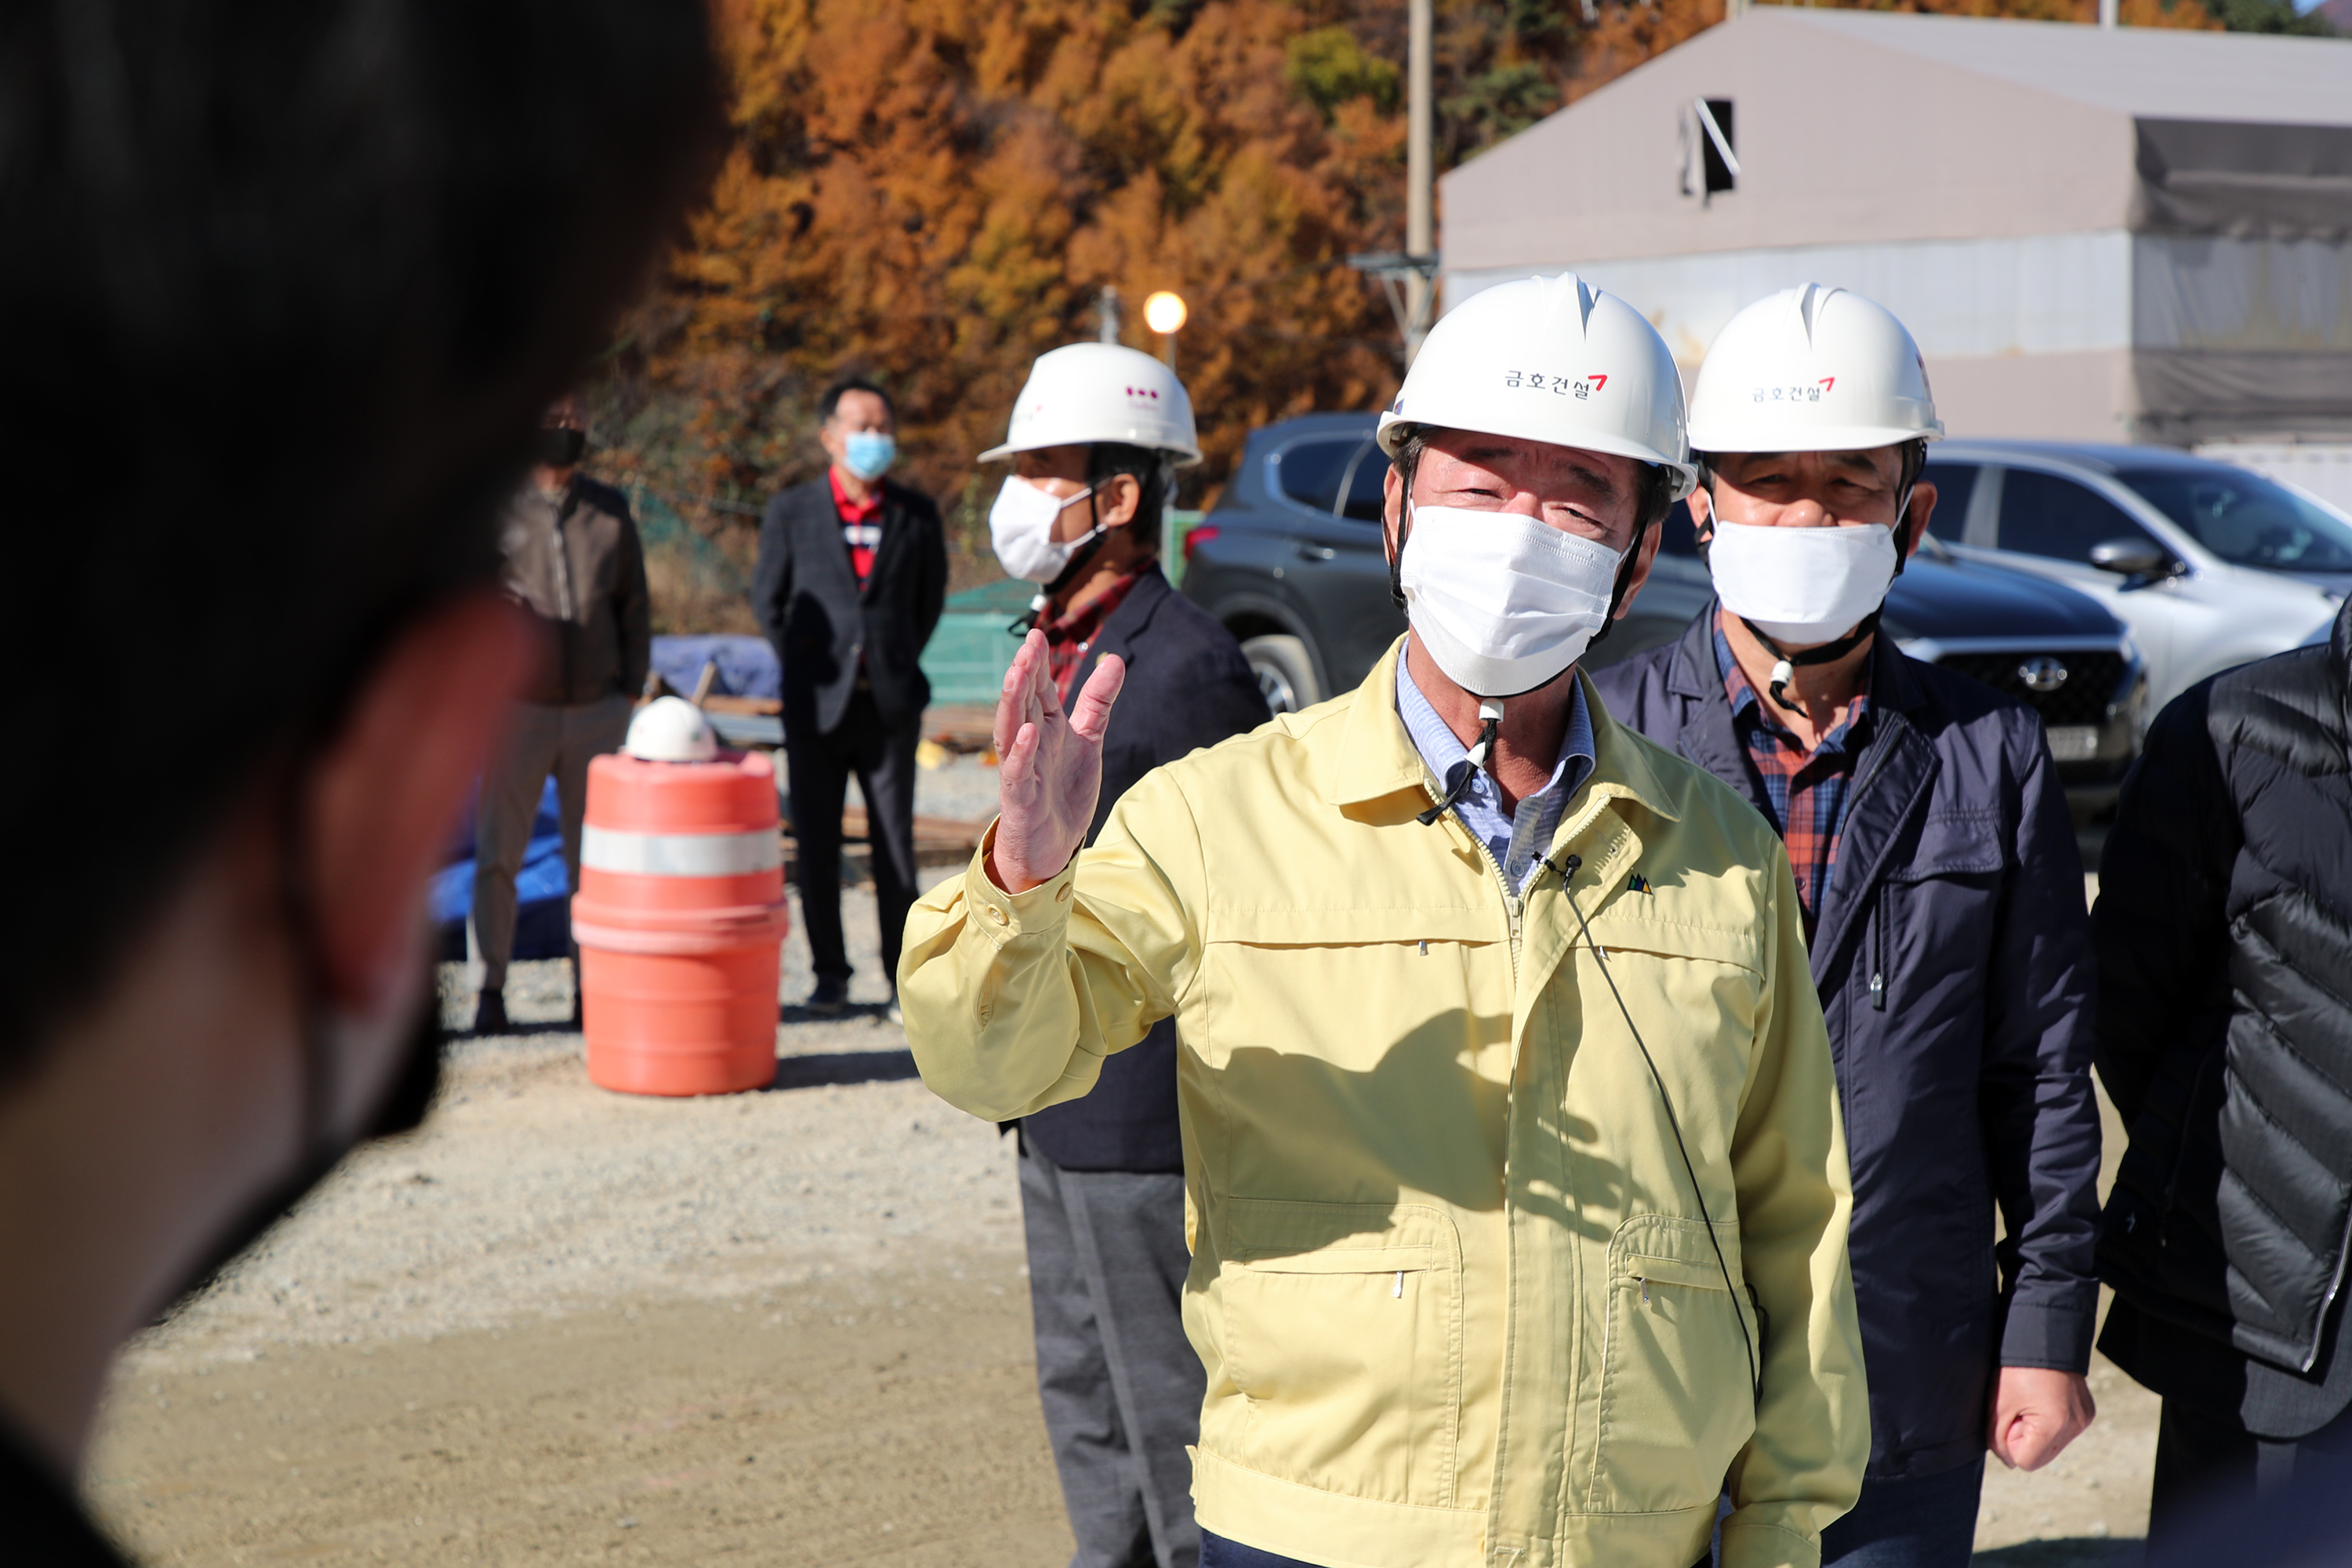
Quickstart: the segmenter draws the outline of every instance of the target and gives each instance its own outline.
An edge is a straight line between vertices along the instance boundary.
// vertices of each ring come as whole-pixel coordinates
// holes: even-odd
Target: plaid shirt
[[[1066,709],[1072,698],[1074,680],[1097,634],[1134,586],[1140,574],[1132,572],[1118,579],[1102,595],[1083,608],[1054,619],[1039,622],[1047,640],[1049,671]]]
[[[1769,702],[1757,693],[1738,667],[1719,620],[1713,634],[1717,663],[1732,710],[1734,725],[1770,806],[1773,822],[1783,837],[1795,879],[1808,942],[1814,934],[1821,904],[1835,858],[1853,771],[1869,739],[1871,712],[1864,665],[1864,680],[1843,721],[1822,737],[1819,746],[1810,754],[1778,721]]]

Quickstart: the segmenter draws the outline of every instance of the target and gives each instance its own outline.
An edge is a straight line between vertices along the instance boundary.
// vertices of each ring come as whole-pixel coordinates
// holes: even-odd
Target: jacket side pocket
[[[1737,1226],[1717,1226],[1720,1264],[1700,1221],[1638,1215],[1622,1224],[1610,1247],[1602,1377],[1590,1506],[1598,1512],[1646,1512],[1682,1510],[1712,1502],[1733,1459],[1754,1431],[1755,1412],[1749,1355],[1764,1351],[1747,1302],[1726,1290],[1725,1272],[1741,1281]]]
[[[1454,1501],[1461,1396],[1461,1288],[1459,1243],[1449,1217],[1432,1207],[1227,1200],[1225,1214],[1232,1251],[1223,1265],[1218,1288],[1226,1374],[1247,1403],[1243,1431],[1202,1434],[1213,1448],[1234,1443],[1234,1457],[1253,1468],[1329,1491],[1401,1503],[1448,1507]]]

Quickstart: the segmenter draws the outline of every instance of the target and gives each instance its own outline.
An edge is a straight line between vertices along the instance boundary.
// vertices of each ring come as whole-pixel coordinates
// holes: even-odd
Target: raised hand
[[[1124,662],[1115,656],[1103,657],[1066,717],[1049,669],[1048,648],[1043,633],[1033,629],[1016,654],[1002,689],[992,735],[1000,762],[1000,815],[988,868],[992,879],[1007,892],[1020,893],[1058,876],[1081,846],[1093,819],[1100,787],[1102,742],[1111,709],[1124,682]]]

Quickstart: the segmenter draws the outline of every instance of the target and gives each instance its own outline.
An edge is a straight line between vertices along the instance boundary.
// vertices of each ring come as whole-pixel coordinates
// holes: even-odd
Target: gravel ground
[[[726,1298],[845,1272],[876,1272],[943,1247],[1010,1254],[1020,1247],[1009,1142],[929,1095],[918,1080],[902,1034],[881,1015],[889,996],[870,889],[844,888],[844,919],[854,973],[848,1014],[822,1019],[795,1005],[814,983],[796,893],[783,959],[776,1092],[680,1100],[612,1094],[588,1085],[579,1068],[580,1037],[567,1031],[572,977],[564,961],[516,963],[506,988],[516,1034],[454,1043],[441,1106],[424,1130],[355,1158],[202,1300],[139,1346],[139,1357],[236,1356],[274,1342],[332,1342],[484,1328],[641,1293]],[[997,773],[969,755],[918,773],[918,811],[968,819],[993,815]],[[457,1030],[471,1020],[475,994],[464,965],[443,965],[440,977],[445,1025]],[[927,868],[927,886],[957,872]]]
[[[418,1133],[373,1147],[351,1162],[207,1295],[133,1352],[168,1362],[247,1355],[272,1343],[336,1342],[488,1328],[636,1295],[729,1298],[840,1274],[882,1271],[944,1247],[1007,1255],[1020,1247],[1010,1146],[994,1130],[940,1103],[919,1084],[901,1031],[886,1020],[871,892],[844,889],[857,1007],[829,1020],[785,1007],[775,1091],[683,1100],[615,1094],[590,1086],[580,1068],[580,1037],[568,1031],[571,967],[562,960],[515,964],[507,989],[517,1034],[453,1044],[442,1101]],[[474,996],[461,964],[442,966],[444,1020],[454,1029],[471,1017]],[[782,994],[804,995],[811,974],[796,901]]]

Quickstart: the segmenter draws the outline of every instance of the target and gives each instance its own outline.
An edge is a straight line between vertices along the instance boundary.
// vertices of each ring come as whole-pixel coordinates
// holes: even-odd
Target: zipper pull
[[[1883,972],[1874,972],[1870,980],[1869,987],[1873,1009],[1884,1012],[1885,1004],[1885,984]]]
[[[1402,1295],[1402,1289],[1404,1281],[1404,1271],[1400,1270],[1396,1272],[1394,1287],[1392,1293],[1392,1299],[1401,1299]]]

